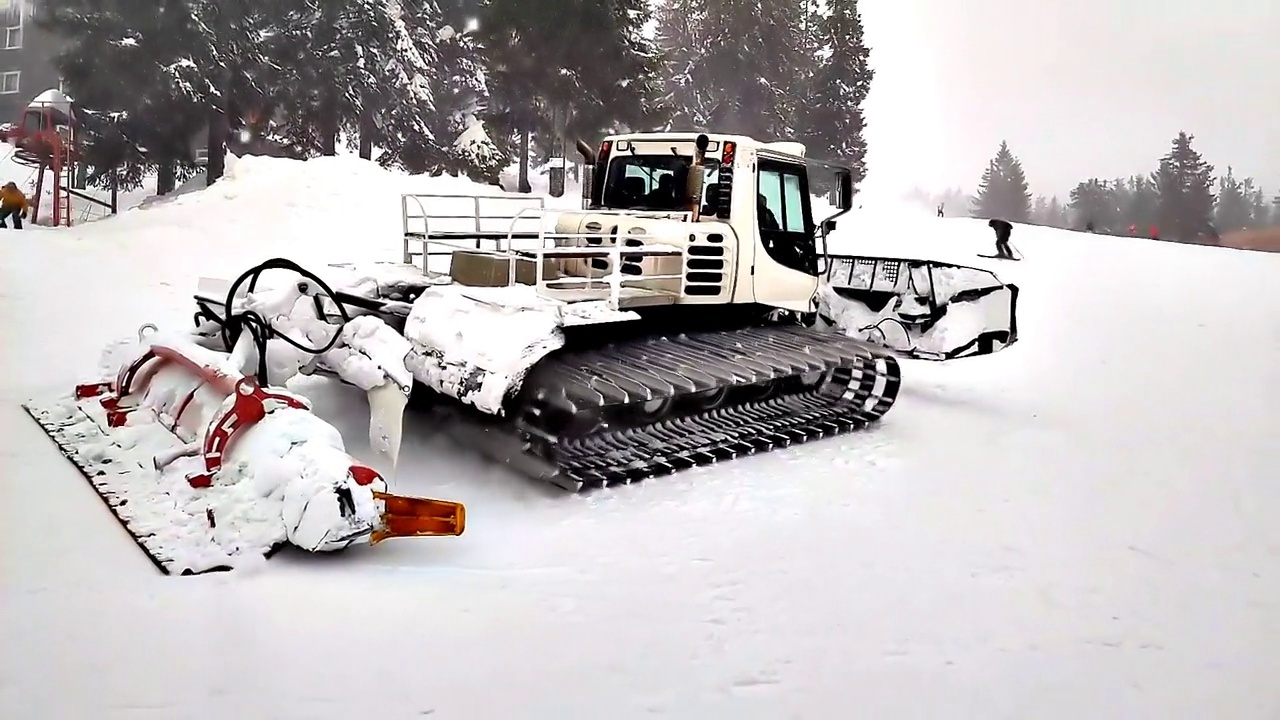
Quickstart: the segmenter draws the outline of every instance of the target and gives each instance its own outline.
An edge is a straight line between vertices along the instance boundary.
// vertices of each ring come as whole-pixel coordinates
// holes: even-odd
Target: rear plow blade
[[[389,495],[380,473],[346,453],[338,430],[310,412],[308,401],[282,388],[261,387],[238,371],[232,356],[197,346],[184,336],[164,336],[151,330],[127,350],[115,379],[81,386],[68,396],[23,404],[27,411],[82,473],[128,533],[163,573],[185,575],[232,569],[246,560],[270,556],[286,543],[311,552],[329,552],[395,537],[458,535],[464,530],[464,510],[455,503]]]
[[[183,442],[164,429],[157,418],[146,410],[138,413],[134,421],[147,420],[113,430],[108,428],[107,411],[93,399],[68,397],[24,403],[24,408],[57,446],[60,452],[79,470],[131,538],[163,574],[189,575],[230,570],[249,557],[269,558],[287,543],[281,533],[252,531],[265,525],[268,518],[250,511],[239,516],[223,515],[218,509],[231,505],[232,496],[219,490],[198,498],[196,489],[170,483],[147,459],[167,454],[180,455],[186,450]]]
[[[895,403],[901,380],[897,361],[859,341],[816,329],[797,326],[776,326],[724,332],[706,332],[628,342],[589,351],[554,356],[536,367],[524,385],[532,399],[516,424],[530,458],[512,459],[519,468],[541,468],[535,475],[572,491],[632,482],[859,430],[881,418]],[[645,374],[628,371],[632,364],[650,368]]]

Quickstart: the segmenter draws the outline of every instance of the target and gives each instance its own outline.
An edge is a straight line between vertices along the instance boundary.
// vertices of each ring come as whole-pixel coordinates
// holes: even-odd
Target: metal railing
[[[680,289],[671,295],[684,294],[684,252],[678,247],[662,246],[663,237],[625,232],[625,219],[643,217],[676,219],[687,225],[693,221],[690,212],[611,210],[589,210],[591,216],[616,216],[620,222],[611,227],[585,232],[556,232],[543,199],[524,196],[401,195],[404,217],[404,263],[411,264],[420,257],[423,274],[448,274],[452,268],[431,268],[431,258],[451,258],[459,250],[507,259],[507,286],[517,285],[517,263],[532,262],[535,268],[533,286],[540,291],[563,289],[567,285],[590,291],[602,284],[608,287],[605,298],[611,310],[619,309],[623,289],[663,281],[677,281]],[[545,260],[602,258],[610,260],[608,273],[602,277],[574,275],[547,279]],[[623,262],[648,257],[680,259],[680,272],[631,276],[622,275]],[[473,214],[441,215],[427,212],[422,202],[431,198],[472,201]],[[481,201],[493,199],[523,201],[528,206],[506,215],[482,214]],[[451,231],[439,230],[439,220],[470,221],[472,229]],[[481,225],[485,221],[506,221],[505,230],[487,229]],[[421,218],[423,231],[418,233],[410,225],[410,218]],[[644,245],[628,246],[621,244],[621,240],[641,240]],[[589,245],[591,240],[612,240],[613,244]],[[408,212],[414,206],[422,213],[415,216]],[[683,228],[682,236],[687,235],[691,228]]]
[[[530,208],[541,210],[545,208],[545,198],[521,194],[508,193],[492,195],[432,194],[401,194],[403,246],[403,263],[414,264],[414,258],[423,253],[413,251],[412,246],[431,238],[453,238],[474,245],[474,249],[483,250],[485,238],[477,236],[502,232],[509,235],[517,231],[510,224],[498,230],[484,227],[486,222],[497,223],[508,222],[522,211]],[[450,201],[456,204],[470,204],[471,212],[446,213],[436,210],[428,211],[425,201]],[[513,211],[485,213],[486,203],[516,205]],[[470,225],[459,230],[445,228],[451,222]]]

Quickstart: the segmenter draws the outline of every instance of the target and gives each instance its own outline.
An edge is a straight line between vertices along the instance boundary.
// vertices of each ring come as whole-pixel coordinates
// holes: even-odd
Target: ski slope
[[[285,554],[249,570],[191,578],[160,577],[85,482],[18,406],[26,398],[93,378],[101,349],[146,322],[182,329],[191,322],[190,295],[200,275],[232,277],[250,264],[281,254],[304,264],[399,257],[399,192],[494,192],[453,178],[398,177],[349,157],[294,161],[249,157],[216,187],[72,229],[1,234],[3,320],[1,563],[4,596],[0,716],[18,718],[232,717],[633,718],[1267,718],[1280,717],[1280,524],[1276,524],[1280,375],[1280,256],[1020,227],[1012,237],[1025,262],[987,265],[992,235],[982,222],[864,209],[842,217],[833,250],[933,257],[989,268],[1022,286],[1019,344],[1001,354],[947,365],[905,362],[903,395],[881,424],[866,432],[586,496],[564,496],[489,466],[411,419],[394,491],[466,502],[469,528],[461,538],[401,540],[336,556]],[[296,385],[361,453],[367,415],[361,392],[312,379]]]

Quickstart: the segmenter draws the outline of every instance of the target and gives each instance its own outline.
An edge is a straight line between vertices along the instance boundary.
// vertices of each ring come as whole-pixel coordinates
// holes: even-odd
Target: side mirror
[[[824,235],[830,234],[832,232],[836,229],[837,223],[835,219],[825,221],[822,225],[822,231]]]
[[[853,184],[851,172],[847,171],[839,171],[838,178],[839,188],[838,209],[843,210],[848,210],[852,208],[853,196]]]

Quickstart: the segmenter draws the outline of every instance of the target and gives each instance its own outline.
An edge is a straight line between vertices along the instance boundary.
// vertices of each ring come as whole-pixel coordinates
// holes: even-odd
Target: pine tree
[[[1092,228],[1094,232],[1112,234],[1119,232],[1123,221],[1116,203],[1114,190],[1108,181],[1092,178],[1077,185],[1070,193],[1069,207],[1073,218],[1073,226],[1079,229]]]
[[[1211,220],[1213,216],[1215,201],[1213,190],[1213,169],[1192,146],[1194,135],[1181,131],[1173,141],[1171,151],[1161,159],[1159,168],[1153,177],[1160,196],[1157,217],[1161,236],[1186,242],[1212,233]]]
[[[165,0],[174,9],[175,27],[187,45],[188,52],[164,68],[188,96],[207,109],[207,137],[208,159],[205,167],[209,185],[222,177],[225,159],[225,144],[233,130],[242,125],[246,110],[273,94],[272,88],[282,79],[272,56],[278,29],[288,25],[295,15],[292,3],[257,3],[250,0]]]
[[[808,28],[801,29],[801,63],[807,63],[815,51],[819,60],[810,77],[800,78],[801,86],[811,88],[800,105],[796,125],[809,154],[841,163],[851,168],[855,187],[865,179],[867,146],[864,138],[865,122],[863,108],[874,74],[869,64],[870,51],[866,45],[857,0],[827,0],[826,13],[817,20],[815,38],[818,46],[811,51],[807,48]],[[812,15],[810,4],[805,2],[803,12]]]
[[[1219,178],[1217,199],[1214,216],[1214,221],[1217,232],[1223,234],[1247,228],[1252,224],[1252,208],[1250,204],[1252,189],[1234,177],[1233,169],[1229,166],[1226,175]]]
[[[651,13],[646,0],[617,0],[605,4],[596,0],[548,0],[534,4],[523,0],[487,0],[479,28],[488,59],[487,73],[495,122],[503,131],[520,136],[521,190],[528,190],[528,157],[533,136],[541,136],[544,147],[558,141],[559,134],[589,138],[612,129],[645,128],[656,124],[654,98],[658,95],[656,73],[661,55],[643,32]]]
[[[205,82],[193,83],[170,69],[201,59],[200,37],[185,3],[180,0],[49,0],[37,20],[39,26],[61,37],[63,44],[54,62],[76,103],[76,111],[89,129],[84,157],[91,166],[86,179],[92,186],[105,187],[115,181],[122,190],[139,186],[145,173],[160,167],[159,191],[164,193],[195,170],[193,141],[207,120]]]
[[[689,11],[688,29],[694,34],[688,54],[677,59],[684,69],[677,69],[680,76],[679,111],[692,118],[695,128],[748,135],[763,140],[799,137],[796,126],[796,109],[803,93],[804,70],[813,64],[805,57],[801,33],[795,32],[794,9],[792,4],[781,2],[762,3],[757,0],[705,0],[698,4],[686,0],[668,0],[680,7],[669,12]],[[671,43],[672,34],[668,28],[663,35],[664,46]]]
[[[1157,222],[1157,213],[1159,198],[1155,184],[1146,176],[1132,176],[1127,180],[1128,194],[1128,203],[1124,211],[1124,219],[1129,225],[1134,227],[1134,231],[1145,235],[1149,232],[1149,228]]]
[[[1266,196],[1261,188],[1255,188],[1250,199],[1251,215],[1252,218],[1251,227],[1258,228],[1269,227],[1271,220],[1271,209],[1266,200]]]
[[[974,215],[983,218],[998,218],[1013,222],[1025,222],[1030,218],[1031,198],[1027,181],[1020,162],[1011,152],[1006,142],[1002,142],[998,151],[983,174],[974,205]]]
[[[495,182],[500,171],[509,161],[509,149],[496,143],[485,121],[489,103],[489,92],[484,73],[483,60],[476,36],[478,3],[461,3],[455,2],[441,3],[443,24],[438,31],[439,71],[433,75],[435,110],[432,130],[444,152],[444,158],[436,170],[457,173],[467,173],[477,179]]]
[[[1035,195],[1031,213],[1031,222],[1040,225],[1048,225],[1050,220],[1048,209],[1048,199],[1042,195]]]
[[[436,46],[441,19],[433,0],[403,0],[395,4],[380,0],[277,0],[276,10],[287,15],[286,28],[275,27],[267,43],[278,71],[276,81],[283,95],[279,102],[282,117],[288,118],[281,132],[309,154],[335,154],[340,133],[360,137],[361,154],[368,157],[374,144],[384,149],[380,162],[422,172],[442,157],[431,127],[436,110],[430,80],[440,67]]]
[[[655,40],[663,57],[659,73],[659,101],[666,109],[668,117],[665,128],[678,131],[684,130],[707,129],[711,108],[710,97],[695,85],[695,74],[702,51],[697,41],[702,35],[702,22],[704,18],[700,0],[666,0],[657,7]]]
[[[1070,226],[1067,210],[1055,194],[1049,201],[1047,211],[1046,225],[1061,228],[1065,228]]]

